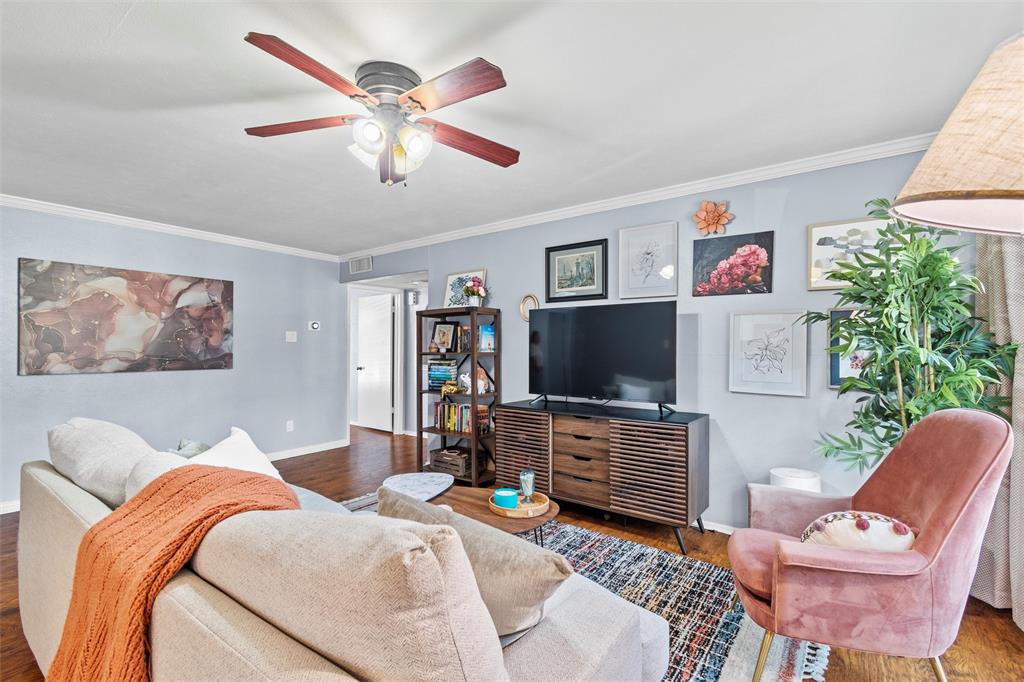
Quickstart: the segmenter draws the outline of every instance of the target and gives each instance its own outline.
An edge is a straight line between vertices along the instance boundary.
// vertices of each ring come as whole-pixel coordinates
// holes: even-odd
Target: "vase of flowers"
[[[472,307],[479,307],[482,303],[487,294],[487,292],[483,284],[483,280],[478,276],[474,276],[464,285],[463,292],[467,299],[467,306]]]

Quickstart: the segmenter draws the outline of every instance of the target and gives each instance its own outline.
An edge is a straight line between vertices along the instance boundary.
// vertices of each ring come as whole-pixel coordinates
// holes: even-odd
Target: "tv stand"
[[[701,532],[705,531],[701,517],[709,503],[708,415],[678,412],[660,404],[658,410],[573,402],[553,402],[542,396],[535,400],[501,404],[495,410],[495,447],[497,483],[518,488],[520,470],[534,469],[536,489],[556,499],[575,502],[598,509],[671,525],[683,554],[687,551],[680,529],[696,522]]]

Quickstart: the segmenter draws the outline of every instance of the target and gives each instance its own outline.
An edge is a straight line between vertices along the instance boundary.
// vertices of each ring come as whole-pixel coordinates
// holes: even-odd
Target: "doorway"
[[[352,425],[397,434],[414,432],[416,401],[406,389],[407,385],[414,392],[415,344],[411,338],[415,333],[415,312],[426,307],[427,272],[416,272],[367,280],[348,284],[349,319],[349,388],[348,393],[349,421]]]

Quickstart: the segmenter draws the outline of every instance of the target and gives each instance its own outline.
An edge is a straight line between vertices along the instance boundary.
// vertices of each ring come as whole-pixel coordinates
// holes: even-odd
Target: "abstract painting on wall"
[[[19,375],[99,373],[201,369],[231,369],[233,362],[232,345],[233,285],[231,281],[23,258],[19,260]]]
[[[873,219],[856,219],[808,225],[808,290],[841,289],[846,283],[828,279],[829,274],[839,269],[839,263],[854,263],[857,253],[878,254],[876,246],[879,231],[887,225],[886,221]]]
[[[707,296],[760,293],[772,293],[772,284],[774,231],[761,232],[698,240],[693,243],[692,295],[696,297]]]

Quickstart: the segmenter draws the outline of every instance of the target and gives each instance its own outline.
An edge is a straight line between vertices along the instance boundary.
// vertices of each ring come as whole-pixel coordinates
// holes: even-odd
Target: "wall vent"
[[[367,255],[362,257],[352,259],[348,261],[349,273],[351,275],[364,273],[372,271],[372,256]]]

